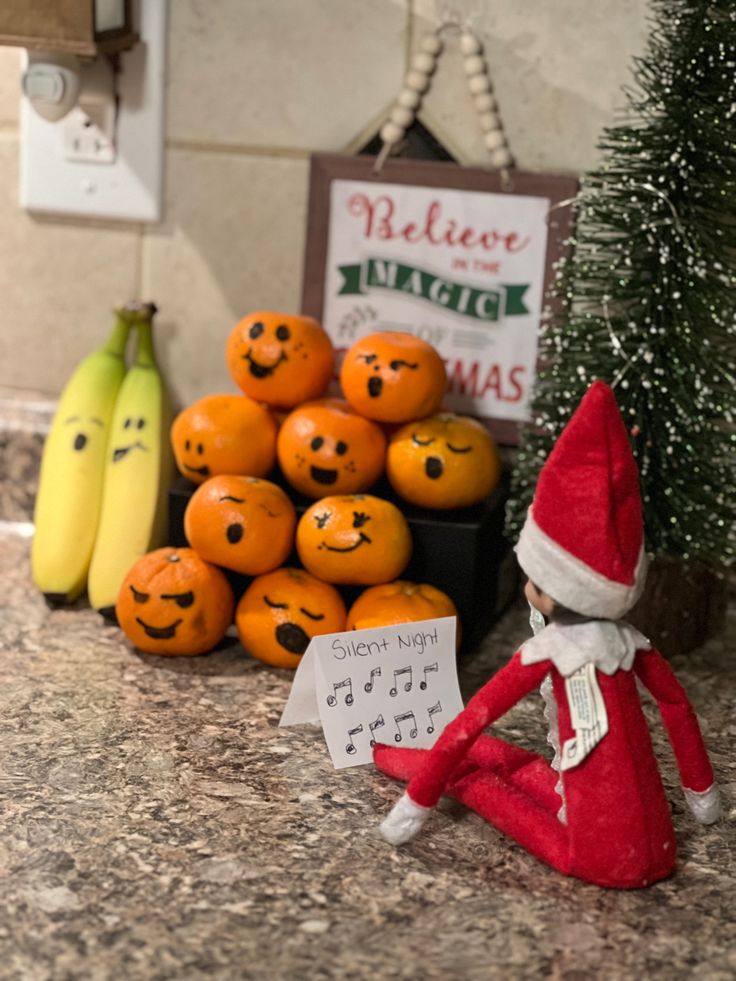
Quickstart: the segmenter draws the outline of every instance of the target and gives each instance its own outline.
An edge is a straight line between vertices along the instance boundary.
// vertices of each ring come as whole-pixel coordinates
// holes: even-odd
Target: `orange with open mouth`
[[[294,409],[282,424],[278,434],[277,451],[280,467],[290,484],[308,497],[319,498],[330,492],[334,494],[349,494],[368,490],[383,473],[386,449],[386,438],[379,425],[355,412],[343,399],[325,398],[306,403]]]
[[[232,378],[244,393],[254,399],[278,408],[291,408],[306,400],[315,398],[323,394],[332,376],[334,361],[334,351],[330,338],[318,322],[312,318],[269,311],[256,311],[243,318],[232,330],[226,346],[226,360]]]
[[[184,517],[184,528],[187,541],[205,560],[245,575],[255,576],[272,570],[283,564],[292,549],[296,519],[294,506],[284,491],[272,482],[258,478],[236,475],[219,475],[208,479],[196,489],[187,506]]]
[[[370,495],[330,495],[317,501],[304,513],[297,527],[296,544],[301,563],[315,576],[327,582],[338,584],[377,584],[397,578],[407,565],[411,556],[412,542],[409,526],[402,512],[389,501]]]
[[[344,630],[346,612],[342,598],[335,587],[318,579],[301,569],[285,567],[255,578],[238,603],[235,619],[239,637],[246,650],[255,657],[273,666],[296,669],[313,636]]]
[[[340,373],[340,383],[346,399],[355,410],[368,418],[387,423],[399,423],[426,416],[439,409],[446,389],[446,373],[444,363],[436,349],[426,341],[407,332],[385,331],[364,336],[354,343],[345,354]]]
[[[387,456],[386,472],[393,489],[404,499],[420,507],[446,509],[471,506],[482,501],[499,482],[501,471],[499,455],[492,437],[482,424],[473,418],[449,413],[441,413],[406,424],[391,435]]]

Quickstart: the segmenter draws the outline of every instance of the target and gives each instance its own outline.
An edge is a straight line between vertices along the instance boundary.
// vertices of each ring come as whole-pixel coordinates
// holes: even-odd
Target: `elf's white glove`
[[[396,846],[410,841],[421,829],[429,814],[432,809],[415,804],[405,792],[398,800],[380,826],[380,833],[387,842]]]
[[[687,788],[683,788],[686,801],[693,815],[698,822],[706,825],[714,823],[721,817],[721,806],[718,788],[714,784],[704,792],[697,792]]]

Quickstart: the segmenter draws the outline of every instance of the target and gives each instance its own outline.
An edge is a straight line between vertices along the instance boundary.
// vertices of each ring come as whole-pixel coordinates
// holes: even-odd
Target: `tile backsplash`
[[[0,47],[0,289],[3,328],[0,332],[0,385],[57,395],[76,363],[106,336],[115,303],[138,295],[158,303],[158,348],[177,403],[184,404],[208,392],[234,390],[224,364],[223,343],[236,320],[255,308],[299,309],[310,151],[353,151],[375,133],[401,86],[408,59],[423,32],[436,24],[448,5],[429,0],[170,0],[164,222],[148,226],[31,216],[18,205],[19,103],[20,50]],[[630,61],[645,45],[647,0],[519,0],[515,2],[459,0],[451,8],[468,17],[482,40],[511,147],[521,168],[575,173],[596,163],[596,138],[623,102],[620,86],[630,80]],[[421,115],[422,120],[465,165],[487,162],[456,42],[449,41]]]

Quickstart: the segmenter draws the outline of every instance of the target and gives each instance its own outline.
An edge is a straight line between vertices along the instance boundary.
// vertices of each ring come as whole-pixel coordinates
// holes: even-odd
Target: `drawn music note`
[[[434,705],[430,706],[428,710],[429,720],[429,725],[426,731],[430,734],[433,733],[435,727],[433,721],[433,716],[441,712],[442,710],[441,702],[438,700]]]
[[[408,680],[404,684],[404,691],[408,692],[411,690],[413,682],[413,670],[412,666],[408,666],[394,670],[394,685],[389,692],[390,696],[396,696],[398,692],[398,676],[408,676]]]
[[[438,662],[434,662],[433,664],[428,665],[423,668],[424,677],[419,686],[421,690],[427,690],[427,674],[432,672],[436,673],[438,670]]]
[[[373,722],[369,723],[369,729],[371,734],[371,738],[370,743],[371,747],[375,746],[376,742],[374,735],[375,730],[385,725],[385,722],[382,714],[380,714]]]
[[[348,692],[345,697],[345,704],[349,706],[353,704],[354,698],[352,692],[352,678],[347,678],[339,682],[333,684],[333,693],[326,698],[328,706],[335,706],[337,703],[337,689],[347,688]]]
[[[364,688],[365,692],[369,693],[373,690],[375,677],[381,676],[381,666],[371,669],[369,681],[365,683]]]
[[[401,723],[411,719],[412,725],[409,731],[409,736],[412,740],[416,737],[418,730],[414,711],[408,711],[394,716],[395,723],[397,728],[397,732],[394,736],[395,742],[402,742],[403,736],[401,729]]]
[[[363,725],[360,724],[354,728],[348,730],[348,735],[350,739],[349,743],[345,747],[348,754],[352,755],[356,753],[357,749],[353,740],[353,736],[363,731]]]

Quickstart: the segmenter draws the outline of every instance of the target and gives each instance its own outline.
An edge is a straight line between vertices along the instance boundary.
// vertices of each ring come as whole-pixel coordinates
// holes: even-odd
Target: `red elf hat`
[[[555,445],[540,472],[533,501],[516,548],[519,564],[535,585],[561,605],[586,616],[619,619],[634,605],[643,588],[646,572],[638,472],[621,415],[611,388],[600,380],[592,383]]]

